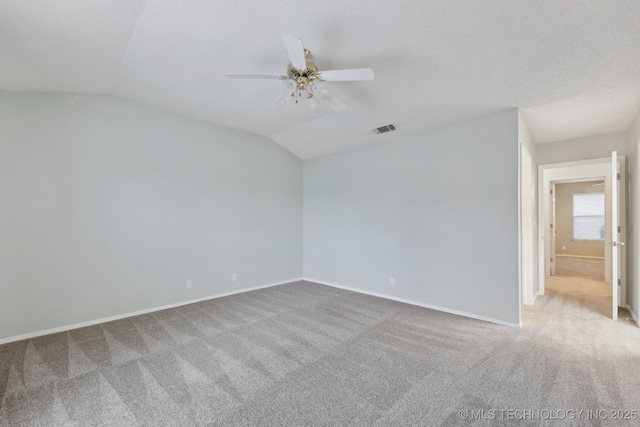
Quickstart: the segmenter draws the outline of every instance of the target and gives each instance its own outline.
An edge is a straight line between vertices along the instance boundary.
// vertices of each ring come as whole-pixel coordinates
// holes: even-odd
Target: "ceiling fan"
[[[328,93],[322,82],[341,81],[367,81],[375,79],[373,69],[367,68],[320,71],[314,63],[308,60],[310,56],[310,51],[304,48],[301,40],[291,36],[283,35],[283,39],[290,61],[285,75],[227,73],[227,77],[233,79],[275,79],[282,80],[285,86],[284,91],[271,107],[279,103],[286,105],[308,101],[312,108],[316,105],[315,98],[322,98],[337,112],[347,107],[340,101]]]

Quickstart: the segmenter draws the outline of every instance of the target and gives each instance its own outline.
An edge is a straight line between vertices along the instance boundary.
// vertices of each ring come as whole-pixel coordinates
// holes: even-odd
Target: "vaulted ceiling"
[[[401,0],[333,0],[315,1],[293,0],[224,0],[8,0],[0,2],[0,90],[107,94],[134,100],[266,136],[305,159],[447,124],[512,107],[520,107],[537,143],[626,130],[640,107],[640,2],[636,0]],[[302,39],[320,70],[369,67],[375,71],[375,81],[328,83],[328,90],[348,107],[337,113],[324,104],[313,109],[303,106],[269,109],[283,89],[277,80],[228,80],[226,72],[284,74],[289,60],[280,35],[288,34]],[[393,123],[399,130],[391,135],[374,135],[371,128]]]

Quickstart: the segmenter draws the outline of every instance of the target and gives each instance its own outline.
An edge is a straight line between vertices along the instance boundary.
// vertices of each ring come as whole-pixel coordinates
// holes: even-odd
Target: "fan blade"
[[[281,93],[278,97],[271,105],[269,108],[271,110],[277,109],[277,107],[282,106],[283,102],[285,96],[289,96],[287,94],[283,93]]]
[[[249,74],[233,73],[229,73],[228,72],[227,77],[231,79],[280,79],[283,77],[279,75],[254,74]]]
[[[359,81],[374,80],[374,73],[372,69],[368,68],[363,68],[361,69],[356,69],[336,70],[324,71],[320,72],[322,80],[329,81]]]
[[[334,96],[328,93],[324,95],[324,100],[334,111],[338,112],[343,110],[346,109],[346,105]]]
[[[307,68],[306,61],[303,44],[301,40],[287,35],[283,35],[283,40],[286,48],[292,65],[296,68],[300,70],[304,70]]]

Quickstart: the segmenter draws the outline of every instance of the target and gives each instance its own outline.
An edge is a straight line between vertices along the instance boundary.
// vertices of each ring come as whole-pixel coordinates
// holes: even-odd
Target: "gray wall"
[[[0,339],[297,278],[302,277],[302,162],[266,138],[109,97],[33,94],[0,93]],[[185,280],[193,281],[193,289],[185,290]],[[231,281],[233,272],[238,274],[238,282]]]
[[[426,304],[512,324],[519,323],[518,225],[518,111],[513,109],[430,131],[304,162],[304,276],[308,278]],[[395,287],[389,285],[390,277],[395,277]]]
[[[613,150],[617,151],[619,155],[627,155],[629,150],[629,139],[627,131],[579,138],[540,144],[537,145],[537,157],[538,165],[541,165],[599,158],[610,157]]]

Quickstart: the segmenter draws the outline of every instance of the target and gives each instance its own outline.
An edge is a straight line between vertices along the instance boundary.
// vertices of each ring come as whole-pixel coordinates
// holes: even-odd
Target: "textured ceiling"
[[[113,94],[269,137],[303,159],[314,157],[474,117],[510,107],[521,107],[535,141],[544,142],[627,129],[640,104],[640,0],[484,0],[409,0],[325,1],[279,0],[260,2],[253,0],[192,0],[183,3],[176,0],[5,0],[0,3],[0,90]],[[281,92],[281,83],[275,80],[227,80],[227,72],[283,74],[289,61],[280,35],[285,33],[302,39],[320,70],[371,67],[377,76],[373,82],[329,82],[329,91],[348,106],[344,111],[333,112],[329,107],[268,109]],[[393,122],[400,131],[389,135],[374,135],[369,129]]]

